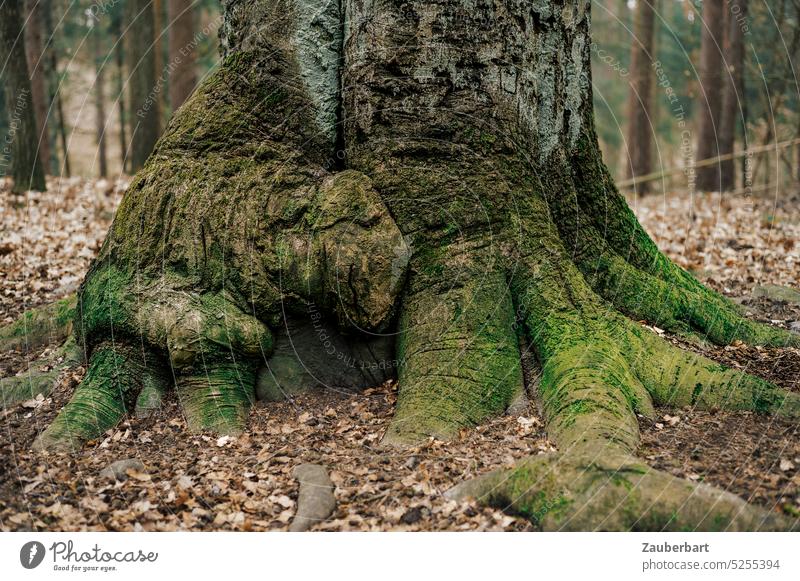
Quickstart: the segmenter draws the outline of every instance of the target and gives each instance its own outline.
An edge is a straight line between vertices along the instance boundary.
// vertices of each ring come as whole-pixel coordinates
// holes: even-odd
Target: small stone
[[[780,470],[784,472],[790,471],[794,469],[795,467],[794,463],[787,459],[781,459],[779,465]]]
[[[123,481],[128,478],[127,470],[133,470],[137,472],[143,472],[145,468],[144,464],[138,459],[130,458],[116,461],[105,468],[99,473],[99,477],[110,480]]]
[[[420,507],[413,507],[404,513],[400,519],[401,523],[408,525],[414,524],[421,520],[422,516],[422,512]]]

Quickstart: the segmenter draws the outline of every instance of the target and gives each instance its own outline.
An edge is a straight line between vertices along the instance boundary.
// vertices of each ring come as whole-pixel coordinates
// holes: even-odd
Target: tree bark
[[[324,369],[382,370],[399,378],[398,406],[382,443],[400,446],[453,437],[505,410],[524,390],[520,346],[534,353],[543,367],[538,391],[550,436],[560,450],[467,486],[468,493],[526,516],[542,528],[648,530],[785,528],[786,523],[721,490],[685,482],[649,468],[634,456],[640,443],[637,414],[654,418],[656,404],[746,410],[800,418],[800,397],[759,379],[679,349],[638,324],[642,319],[675,332],[698,333],[717,343],[800,344],[796,335],[747,320],[738,308],[665,258],[642,229],[602,163],[592,113],[588,0],[545,2],[335,0],[227,0],[221,36],[224,62],[185,102],[127,192],[102,249],[79,290],[75,337],[90,355],[87,374],[70,401],[35,444],[44,450],[71,447],[101,434],[133,410],[149,409],[173,386],[191,430],[244,431],[260,378],[270,374],[279,389],[306,366],[306,353],[316,352],[316,382],[341,387]],[[339,348],[344,343],[365,345],[364,356]],[[394,353],[375,357],[388,342]]]
[[[652,64],[655,59],[654,51],[655,27],[655,10],[650,0],[638,0],[635,7],[634,26],[634,35],[631,48],[631,78],[628,102],[628,119],[627,146],[629,154],[628,177],[634,178],[652,173],[652,144],[656,122],[653,116],[653,90],[654,80],[652,70]],[[650,182],[634,183],[634,189],[641,194],[648,193]]]
[[[736,128],[740,120],[743,120],[741,101],[744,97],[744,31],[747,24],[747,0],[728,0],[725,5],[727,26],[724,49],[724,53],[727,64],[727,73],[724,80],[724,87],[721,108],[719,136],[719,155],[733,154],[736,137]],[[731,191],[735,189],[736,175],[736,161],[732,159],[720,162],[720,191]]]
[[[194,13],[192,0],[169,0],[168,5],[169,39],[169,59],[171,70],[169,82],[169,97],[173,115],[194,89],[197,82],[197,77],[195,68],[196,58],[196,44],[194,38]]]
[[[56,53],[55,47],[51,44],[48,51],[50,63],[50,73],[51,77],[50,86],[50,102],[55,105],[56,110],[57,132],[61,144],[63,161],[63,165],[59,167],[59,172],[66,177],[70,176],[71,172],[68,148],[67,143],[67,133],[66,122],[63,110],[63,104],[61,94],[61,78],[58,71],[58,57]],[[48,38],[52,38],[53,33],[53,29],[51,17],[51,8],[52,4],[50,0],[41,0],[45,34]]]
[[[114,54],[115,65],[116,91],[118,105],[120,140],[121,171],[124,173],[128,170],[130,164],[128,156],[130,145],[127,136],[126,128],[128,123],[125,104],[125,71],[123,51],[125,43],[122,37],[122,27],[123,15],[121,10],[116,10],[111,13],[111,30],[112,34],[115,39]]]
[[[720,114],[722,105],[723,79],[724,70],[722,55],[724,39],[724,0],[708,0],[703,2],[701,51],[699,73],[698,102],[698,120],[697,161],[717,157],[719,153]],[[716,191],[720,189],[720,163],[698,168],[696,174],[696,187],[701,190]]]
[[[35,114],[24,46],[21,4],[20,0],[9,0],[0,6],[0,62],[5,63],[3,74],[5,86],[6,111],[9,121],[8,143],[4,144],[4,162],[10,153],[13,182],[13,191],[20,193],[31,189],[44,191],[46,187],[43,169],[38,148],[39,136],[36,125]]]
[[[25,33],[25,49],[30,79],[31,89],[38,134],[38,149],[44,173],[48,174],[51,166],[50,143],[50,138],[47,121],[49,116],[49,102],[46,77],[47,63],[44,46],[42,39],[43,21],[41,12],[42,8],[39,0],[26,0],[26,8],[27,20],[24,27]]]
[[[105,60],[100,37],[101,32],[96,22],[90,33],[92,34],[92,46],[94,57],[96,74],[94,83],[95,103],[95,121],[97,148],[98,172],[100,177],[107,177],[108,173],[106,139],[105,133],[106,125],[105,102],[104,88],[105,82]]]
[[[157,82],[155,39],[155,21],[152,0],[131,0],[125,4],[126,20],[129,26],[126,37],[129,72],[131,145],[130,162],[131,171],[136,171],[142,167],[154,148],[160,132],[160,87]]]

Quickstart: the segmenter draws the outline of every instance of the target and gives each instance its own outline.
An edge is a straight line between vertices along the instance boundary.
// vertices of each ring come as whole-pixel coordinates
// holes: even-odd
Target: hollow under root
[[[41,450],[67,450],[79,448],[84,442],[97,437],[117,424],[124,414],[133,409],[136,399],[144,384],[151,383],[163,384],[166,380],[162,374],[164,364],[152,356],[143,354],[140,350],[124,345],[115,345],[107,342],[97,346],[91,356],[86,376],[68,403],[61,411],[53,422],[34,442],[34,448]]]

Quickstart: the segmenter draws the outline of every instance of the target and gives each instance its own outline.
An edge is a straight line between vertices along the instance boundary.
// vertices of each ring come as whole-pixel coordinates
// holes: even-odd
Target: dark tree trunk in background
[[[312,385],[367,387],[396,372],[399,387],[394,417],[383,438],[384,444],[405,446],[452,438],[500,413],[526,394],[521,359],[534,355],[543,367],[536,389],[556,452],[527,458],[514,468],[483,477],[458,491],[525,516],[542,529],[658,530],[784,528],[787,523],[729,493],[654,470],[635,457],[641,442],[637,414],[656,420],[655,404],[759,411],[800,418],[800,396],[676,347],[639,324],[644,320],[671,331],[695,332],[716,343],[800,344],[800,336],[746,319],[733,303],[705,287],[662,254],[640,226],[601,159],[592,113],[590,1],[524,2],[517,0],[227,0],[221,35],[224,60],[179,109],[146,166],[132,180],[101,251],[80,287],[74,336],[90,356],[87,373],[67,405],[35,443],[41,449],[67,449],[101,435],[131,411],[150,413],[174,387],[190,430],[235,434],[245,431],[254,399],[266,400],[300,377]]]
[[[628,101],[628,117],[627,146],[629,154],[628,177],[633,178],[644,176],[652,172],[652,144],[654,137],[656,119],[652,116],[654,111],[653,102],[654,77],[651,65],[656,58],[654,54],[655,22],[655,10],[650,0],[637,0],[634,17],[634,34],[631,51],[631,77]],[[649,190],[650,182],[634,183],[634,189],[639,193],[645,193]]]
[[[105,54],[102,47],[101,35],[103,31],[99,27],[97,22],[92,31],[92,45],[94,57],[96,74],[94,86],[95,106],[95,120],[97,149],[98,173],[100,177],[107,177],[108,173],[106,138],[105,134],[106,124],[105,101]]]
[[[718,146],[722,100],[725,73],[722,56],[724,37],[724,0],[704,0],[701,26],[702,32],[699,78],[699,85],[696,97],[697,107],[698,132],[696,160],[700,161],[718,156],[720,151]],[[699,190],[714,191],[720,189],[720,167],[718,163],[696,169],[696,186]]]
[[[49,93],[47,87],[47,69],[49,62],[45,53],[43,38],[43,28],[42,5],[41,0],[25,0],[27,19],[25,26],[25,49],[29,72],[34,110],[37,126],[39,155],[45,174],[49,173],[51,165],[50,140],[47,120],[49,116]]]
[[[727,0],[725,7],[726,32],[724,53],[727,69],[723,79],[724,87],[721,109],[719,135],[719,155],[733,154],[736,138],[736,129],[742,117],[742,109],[741,104],[744,97],[744,28],[747,24],[747,0]],[[720,191],[731,191],[735,189],[736,175],[736,159],[720,161]]]
[[[3,75],[6,111],[9,124],[10,152],[3,151],[3,163],[11,156],[11,173],[14,182],[12,191],[21,192],[31,189],[45,191],[45,178],[38,150],[38,135],[36,121],[23,38],[21,0],[7,0],[0,5],[0,63],[4,63]],[[9,144],[3,144],[4,150]]]
[[[110,28],[115,45],[113,50],[115,63],[115,73],[116,85],[115,90],[118,107],[119,121],[119,136],[121,163],[121,172],[127,172],[129,165],[129,161],[128,157],[130,145],[127,136],[127,119],[125,103],[126,99],[125,90],[125,82],[124,49],[125,43],[122,37],[122,27],[123,15],[122,10],[116,10],[111,13]]]
[[[46,51],[49,58],[50,91],[49,100],[55,106],[56,120],[56,135],[61,142],[63,165],[58,171],[68,178],[71,174],[68,147],[67,131],[61,94],[61,81],[58,69],[58,58],[55,47],[52,43],[53,26],[52,21],[52,0],[41,0],[42,6],[42,14],[44,22],[44,33],[50,43]],[[55,138],[52,145],[55,152]]]
[[[129,75],[131,150],[130,151],[130,168],[133,173],[142,167],[153,149],[160,133],[160,89],[157,85],[155,38],[155,21],[152,0],[128,0],[125,6],[126,20],[128,24],[126,36],[126,53]]]
[[[169,78],[169,99],[173,115],[193,91],[197,81],[195,66],[196,60],[196,48],[194,38],[194,28],[193,0],[168,0],[169,50],[169,63],[172,68]]]

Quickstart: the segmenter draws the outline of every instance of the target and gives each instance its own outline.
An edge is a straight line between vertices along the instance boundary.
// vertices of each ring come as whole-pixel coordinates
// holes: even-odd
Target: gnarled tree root
[[[7,407],[16,403],[37,397],[38,395],[47,396],[52,392],[62,372],[78,365],[83,361],[83,354],[76,344],[74,338],[70,337],[60,346],[47,355],[40,358],[30,364],[28,369],[23,372],[11,377],[0,378],[0,404]],[[36,369],[43,366],[51,367],[47,372]]]
[[[749,504],[737,496],[706,484],[690,482],[653,469],[635,457],[609,450],[598,449],[551,454],[527,458],[512,469],[500,470],[460,484],[446,493],[447,497],[455,499],[474,498],[489,505],[526,517],[543,530],[555,531],[738,531],[789,530],[799,525],[781,516]]]
[[[97,437],[117,424],[126,412],[133,409],[138,395],[144,385],[151,382],[164,383],[163,362],[157,362],[152,355],[145,356],[141,351],[131,347],[107,342],[97,346],[92,354],[86,376],[69,402],[52,423],[35,441],[33,447],[38,450],[67,451],[77,449],[86,441]]]
[[[0,327],[0,351],[31,349],[64,341],[70,334],[76,306],[76,297],[74,294],[57,301],[43,306],[26,310],[17,320],[10,324]]]

